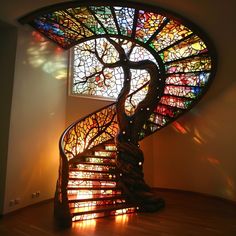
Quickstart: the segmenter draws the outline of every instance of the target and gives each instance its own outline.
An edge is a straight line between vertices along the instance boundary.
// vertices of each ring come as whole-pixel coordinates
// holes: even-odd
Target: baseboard
[[[0,218],[11,215],[13,215],[25,209],[36,206],[39,206],[43,204],[48,203],[54,200],[52,199],[54,198],[50,198],[50,199],[43,200],[39,202],[35,203],[29,205],[15,210],[7,213],[5,214],[0,215]]]

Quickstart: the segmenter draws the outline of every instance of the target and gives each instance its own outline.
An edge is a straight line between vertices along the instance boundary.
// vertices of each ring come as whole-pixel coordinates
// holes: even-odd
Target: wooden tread
[[[103,195],[100,197],[91,198],[83,199],[69,199],[68,202],[70,203],[85,202],[100,201],[113,200],[117,200],[122,199],[120,200],[125,200],[126,196],[127,195],[122,194],[120,195],[115,195],[107,197],[105,194],[105,196]]]
[[[115,178],[70,178],[69,176],[69,180],[76,181],[97,181],[102,182],[100,181],[111,182],[115,182],[119,181]]]
[[[88,187],[67,187],[67,190],[93,190],[91,191],[96,190],[115,190],[117,191],[122,189],[116,187],[115,185],[115,187],[111,186],[102,186],[96,187],[98,186],[94,187],[96,186],[90,186]]]
[[[69,168],[69,171],[80,172],[85,172],[96,173],[100,173],[115,174],[116,173],[115,169],[109,170],[110,171],[104,170],[100,171],[102,170],[83,170],[85,169],[81,170],[77,168]]]
[[[110,205],[106,207],[107,206],[94,206],[82,208],[77,208],[71,209],[71,214],[74,216],[88,214],[98,213],[103,212],[107,212],[117,210],[129,208],[136,208],[137,206],[133,204],[121,203],[123,204],[115,204],[111,206]]]
[[[97,163],[89,162],[85,162],[78,160],[77,161],[75,160],[76,161],[72,163],[74,163],[84,165],[91,165],[95,166],[93,165],[104,166],[110,166],[115,167],[116,166],[115,163]]]

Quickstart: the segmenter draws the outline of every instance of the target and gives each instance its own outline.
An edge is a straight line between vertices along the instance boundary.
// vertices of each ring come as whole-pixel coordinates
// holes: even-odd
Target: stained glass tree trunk
[[[129,60],[130,51],[126,54],[120,45],[115,42],[116,41],[109,40],[118,51],[124,74],[124,82],[123,87],[118,97],[116,105],[116,109],[119,128],[119,132],[116,138],[117,152],[118,150],[117,161],[117,168],[121,187],[128,196],[131,202],[136,202],[140,207],[140,211],[154,211],[164,206],[164,201],[161,199],[155,196],[150,187],[145,183],[143,169],[144,156],[139,144],[141,130],[147,120],[156,108],[164,89],[164,83],[159,72],[157,65],[151,61],[147,60],[137,62],[133,62]],[[136,107],[132,115],[127,115],[125,107],[125,103],[130,92],[131,74],[130,69],[147,70],[150,75],[150,81],[148,87],[148,91],[144,99]],[[131,46],[130,52],[132,50]]]

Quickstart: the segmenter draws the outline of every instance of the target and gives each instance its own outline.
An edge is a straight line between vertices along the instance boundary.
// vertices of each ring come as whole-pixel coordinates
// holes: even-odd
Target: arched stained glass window
[[[165,81],[165,88],[156,111],[159,117],[152,118],[160,120],[160,126],[166,124],[170,119],[175,118],[183,111],[191,108],[205,92],[215,71],[215,63],[214,50],[205,34],[196,26],[187,20],[163,9],[129,2],[110,1],[106,2],[100,1],[75,1],[56,5],[41,10],[22,18],[21,22],[26,22],[55,42],[61,47],[67,49],[72,48],[72,76],[71,91],[73,95],[91,96],[115,100],[123,87],[124,72],[119,63],[119,53],[109,39],[120,45],[126,53],[131,62],[150,60],[158,66],[161,76]],[[130,96],[126,103],[127,113],[131,114],[139,102],[143,100],[146,94],[150,76],[146,70],[137,68],[130,68],[131,75],[131,83]]]

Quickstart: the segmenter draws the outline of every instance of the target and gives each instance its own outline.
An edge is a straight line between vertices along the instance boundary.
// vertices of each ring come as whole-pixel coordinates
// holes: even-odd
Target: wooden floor
[[[63,230],[57,227],[53,219],[53,202],[43,203],[29,207],[17,212],[6,216],[0,219],[0,236],[51,236],[55,235],[62,236],[135,236],[145,235],[154,236],[168,236],[172,235],[177,236],[188,236],[192,235],[201,236],[221,235],[226,236],[236,236],[236,205],[230,203],[219,199],[211,198],[196,194],[182,192],[164,191],[159,191],[158,195],[164,198],[166,202],[166,207],[161,211],[154,213],[142,213],[131,215],[112,217],[75,223],[71,228]]]

